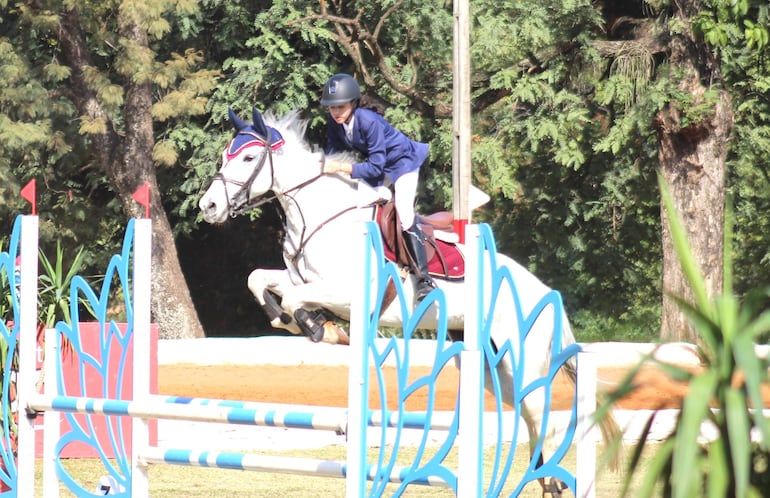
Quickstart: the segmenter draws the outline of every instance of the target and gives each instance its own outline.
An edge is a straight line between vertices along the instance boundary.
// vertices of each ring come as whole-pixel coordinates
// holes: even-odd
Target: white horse
[[[222,223],[229,218],[270,200],[277,200],[285,215],[285,236],[283,242],[283,253],[286,269],[256,269],[249,276],[247,285],[268,314],[274,327],[328,342],[346,342],[346,334],[329,319],[329,313],[343,320],[349,320],[352,291],[359,288],[360,273],[350,267],[350,262],[358,260],[352,251],[360,251],[359,235],[354,228],[362,221],[373,219],[374,205],[382,197],[381,192],[341,174],[322,174],[323,152],[310,147],[304,140],[306,125],[296,110],[278,119],[268,112],[264,117],[255,109],[253,113],[253,124],[248,124],[230,110],[230,119],[237,133],[223,152],[221,168],[198,203],[204,218],[208,223]],[[524,385],[547,373],[552,341],[553,321],[538,320],[526,341],[527,358]],[[497,262],[509,268],[526,314],[551,290],[530,272],[509,257],[498,253]],[[436,278],[436,284],[445,292],[449,334],[453,340],[462,340],[466,293],[462,279],[450,280]],[[531,446],[536,440],[545,401],[534,392],[522,404],[522,415],[528,426]],[[518,331],[511,309],[501,309],[493,317],[492,341],[500,345]],[[397,300],[384,307],[379,322],[381,326],[402,327],[400,305]],[[499,371],[503,393],[513,393],[512,365],[504,364]],[[563,348],[576,342],[565,315],[561,332]],[[436,330],[436,318],[429,313],[421,320],[420,327]],[[602,430],[605,435],[617,435],[617,427],[610,417]],[[574,361],[563,366],[569,378],[575,380]],[[403,285],[407,301],[411,303],[414,285]]]

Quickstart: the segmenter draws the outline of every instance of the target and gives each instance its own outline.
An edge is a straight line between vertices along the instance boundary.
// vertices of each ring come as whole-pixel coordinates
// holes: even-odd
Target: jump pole
[[[471,216],[471,210],[469,202],[471,179],[471,148],[470,137],[471,133],[470,112],[470,15],[469,0],[454,0],[453,8],[454,14],[453,77],[453,200],[454,232],[458,234],[463,242],[465,234],[464,226],[470,222]]]
[[[459,392],[460,402],[458,442],[458,498],[474,498],[482,495],[483,455],[482,445],[483,437],[483,420],[484,398],[481,387],[484,383],[484,374],[483,355],[479,339],[480,329],[478,304],[481,300],[479,284],[483,277],[480,273],[481,260],[479,246],[480,233],[477,225],[466,225],[465,230],[467,269],[465,279],[466,300],[464,330],[464,350],[460,353],[461,363]]]
[[[37,290],[38,268],[38,238],[39,220],[37,215],[26,215],[21,217],[21,248],[19,305],[20,309],[18,347],[20,359],[35,358],[37,342]],[[17,476],[25,476],[17,479],[17,496],[30,497],[35,495],[34,483],[35,463],[35,416],[27,416],[28,401],[35,391],[35,362],[31,361],[20,361],[17,379],[18,435]]]
[[[368,338],[364,337],[367,328],[365,324],[366,317],[364,312],[366,304],[371,302],[371,286],[363,284],[361,292],[352,292],[350,319],[350,347],[352,352],[348,376],[348,444],[346,460],[347,464],[346,497],[366,496],[366,480],[364,476],[364,468],[366,460],[366,425],[363,420],[364,411],[368,409],[368,367],[367,360],[369,355]],[[354,268],[362,268],[368,276],[372,264],[371,255],[372,250],[368,242],[368,232],[364,223],[358,224],[359,242],[359,250],[354,251],[358,259]]]
[[[131,417],[135,419],[152,419],[192,421],[240,425],[263,426],[325,430],[340,432],[344,429],[344,424],[338,416],[316,416],[312,413],[300,412],[283,412],[273,409],[266,409],[218,406],[192,406],[170,403],[159,400],[132,401],[111,399],[62,396],[50,397],[37,395],[28,403],[31,408],[37,411]],[[149,438],[141,441],[139,448],[146,446]]]
[[[142,402],[148,399],[150,391],[150,370],[147,366],[148,359],[146,356],[150,350],[151,302],[152,221],[149,217],[149,209],[145,209],[148,217],[135,220],[133,283],[134,300],[133,311],[134,315],[133,348],[133,400]],[[132,464],[131,487],[133,496],[149,496],[149,484],[148,467],[140,458],[140,449],[146,447],[150,438],[148,419],[132,417]]]

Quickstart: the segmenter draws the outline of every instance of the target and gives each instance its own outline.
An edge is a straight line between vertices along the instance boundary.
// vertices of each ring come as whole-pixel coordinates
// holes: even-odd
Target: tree
[[[739,208],[748,223],[737,228],[769,225],[746,180],[727,168],[739,162],[743,172],[764,156],[751,149],[766,138],[767,106],[759,90],[768,88],[766,62],[760,51],[768,10],[755,2],[710,3],[546,1],[536,2],[479,0],[472,5],[473,143],[473,182],[492,195],[492,201],[474,219],[493,223],[500,248],[523,262],[542,279],[562,292],[580,335],[591,326],[590,339],[616,339],[620,327],[645,330],[636,336],[648,340],[661,333],[668,340],[688,331],[675,310],[662,312],[662,290],[686,294],[686,288],[678,288],[674,255],[667,250],[656,180],[659,168],[680,180],[693,163],[708,161],[694,178],[696,190],[672,184],[676,202],[698,207],[687,215],[707,281],[718,291],[721,231],[721,209],[727,172],[746,200]],[[206,138],[188,162],[192,172],[182,188],[195,195],[210,178],[229,130],[225,120],[228,106],[246,115],[253,106],[282,113],[295,108],[306,109],[311,142],[322,143],[324,114],[317,104],[319,88],[333,72],[348,71],[361,79],[365,92],[385,102],[387,118],[415,138],[431,143],[431,155],[420,197],[421,208],[447,207],[451,199],[451,5],[438,2],[323,2],[315,4],[293,0],[278,0],[244,13],[244,7],[217,1],[208,2],[223,16],[217,25],[238,27],[221,40],[224,78],[210,101],[211,119]],[[743,239],[752,249],[741,266],[756,269],[767,239],[747,234]],[[729,148],[731,112],[736,113],[735,148]],[[192,212],[196,197],[191,195],[184,207]]]
[[[473,149],[474,183],[492,195],[493,200],[475,219],[493,222],[502,249],[525,263],[543,279],[563,291],[570,311],[585,310],[597,316],[619,317],[603,326],[611,333],[617,333],[617,324],[630,309],[636,323],[651,329],[649,314],[655,303],[656,231],[653,169],[637,168],[639,155],[649,155],[644,136],[628,147],[629,156],[618,160],[609,152],[598,153],[591,148],[609,125],[600,105],[591,100],[590,91],[602,72],[588,42],[600,31],[600,14],[588,4],[555,2],[512,6],[495,2],[476,2],[472,11],[476,19],[473,31],[474,125]],[[307,109],[311,142],[321,143],[325,117],[316,100],[323,82],[334,72],[347,71],[361,78],[366,93],[386,103],[388,119],[415,138],[431,143],[430,168],[423,168],[427,177],[421,186],[420,209],[446,208],[451,201],[451,69],[452,11],[448,4],[404,1],[385,6],[378,3],[329,2],[316,5],[291,0],[274,2],[258,15],[242,51],[233,53],[222,64],[227,76],[212,97],[212,124],[225,123],[227,106],[246,113],[252,105],[281,113],[294,108]],[[187,179],[185,191],[197,192],[213,172],[214,160],[221,150],[223,132],[217,130],[190,162],[199,176]]]
[[[668,58],[671,68],[670,78],[680,81],[675,88],[681,95],[680,99],[669,102],[658,112],[656,122],[658,133],[660,167],[664,178],[670,186],[677,211],[687,218],[686,229],[693,248],[693,253],[702,270],[708,295],[714,296],[721,292],[724,213],[726,186],[726,162],[729,138],[733,127],[733,115],[731,98],[725,87],[718,60],[704,41],[698,38],[691,21],[698,13],[699,8],[697,2],[675,2],[669,26],[682,26],[678,32],[671,30]],[[668,225],[663,226],[663,287],[664,293],[661,332],[662,340],[682,340],[696,342],[698,337],[676,303],[670,296],[681,297],[691,302],[693,296],[677,257]]]
[[[33,89],[38,100],[5,101],[4,128],[19,137],[27,129],[35,129],[34,140],[19,138],[17,142],[38,147],[36,153],[29,153],[20,147],[13,149],[17,159],[28,164],[27,171],[34,170],[33,161],[42,160],[48,168],[65,167],[84,183],[100,175],[109,182],[124,216],[142,215],[131,194],[146,182],[150,185],[153,228],[153,254],[152,303],[153,319],[160,325],[162,338],[200,337],[204,335],[179,265],[171,227],[162,204],[156,167],[175,164],[178,152],[169,140],[156,140],[155,122],[169,122],[176,118],[187,118],[204,113],[206,97],[216,82],[216,71],[195,69],[202,59],[199,52],[191,48],[182,53],[174,52],[158,53],[164,46],[158,42],[170,33],[172,23],[195,13],[197,6],[195,1],[125,1],[116,5],[99,2],[79,1],[65,3],[20,1],[13,5],[2,19],[4,31],[10,35],[3,40],[3,48],[15,58],[16,63],[5,67],[15,69],[12,90],[22,94],[25,86]]]
[[[751,19],[767,19],[767,7],[750,1],[726,2],[717,0],[708,2],[649,2],[630,17],[628,11],[612,11],[609,2],[605,3],[605,16],[616,39],[598,47],[614,61],[631,60],[639,70],[632,71],[632,76],[646,88],[646,95],[635,95],[638,108],[654,111],[659,167],[672,192],[675,208],[684,217],[687,234],[692,244],[693,254],[702,272],[707,292],[712,296],[721,292],[724,213],[728,157],[734,122],[733,88],[724,73],[733,71],[738,60],[767,44],[767,30]],[[660,336],[664,340],[697,341],[697,336],[672,297],[692,300],[692,295],[676,256],[669,229],[664,225],[662,235],[663,264],[662,283],[664,293]],[[621,130],[629,121],[621,118],[614,127]]]

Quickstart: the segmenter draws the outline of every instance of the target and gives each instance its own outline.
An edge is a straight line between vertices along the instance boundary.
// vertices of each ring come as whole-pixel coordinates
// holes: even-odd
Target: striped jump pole
[[[197,398],[153,397],[144,402],[112,399],[65,396],[49,396],[37,394],[30,397],[28,407],[33,412],[55,411],[59,412],[133,417],[143,419],[179,420],[259,426],[333,431],[338,434],[345,434],[347,430],[347,409],[305,405],[290,405]],[[408,412],[369,410],[367,421],[369,427],[402,427],[406,429],[423,430],[427,428],[435,430],[448,430],[453,424],[454,412],[432,413],[430,417],[424,412]]]
[[[305,475],[316,475],[335,478],[348,478],[347,465],[342,462],[327,460],[269,455],[213,451],[179,450],[154,447],[148,447],[141,452],[140,459],[149,464],[164,464],[231,469],[236,470]],[[413,470],[406,466],[396,466],[391,473],[388,482],[393,483],[402,483]],[[446,487],[447,483],[443,480],[433,476],[429,476],[423,479],[413,482],[420,485]],[[364,474],[365,480],[372,481],[377,477],[377,470],[375,465],[367,465]]]
[[[348,424],[347,417],[349,409],[311,405],[281,404],[265,402],[252,402],[216,399],[169,396],[157,397],[158,401],[195,406],[213,406],[236,407],[249,409],[272,410],[279,414],[289,413],[294,417],[319,415],[330,418],[339,417],[339,429],[345,429]],[[433,412],[429,414],[423,411],[416,411],[400,412],[396,410],[368,410],[367,423],[368,427],[395,427],[402,426],[409,429],[423,429],[429,425],[431,429],[440,430],[448,430],[452,425],[455,412]]]
[[[133,401],[97,398],[90,398],[63,396],[48,397],[38,395],[31,398],[28,404],[29,408],[36,411],[51,411],[72,413],[95,414],[107,416],[123,416],[144,419],[180,420],[245,425],[316,429],[344,432],[344,421],[336,414],[283,411],[275,409],[268,409],[207,405],[193,406],[180,404],[148,401]]]

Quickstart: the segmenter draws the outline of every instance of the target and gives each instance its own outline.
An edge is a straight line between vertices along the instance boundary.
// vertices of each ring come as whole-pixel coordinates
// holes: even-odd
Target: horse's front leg
[[[277,270],[257,269],[252,272],[248,279],[248,287],[262,307],[274,328],[284,329],[295,335],[304,335],[316,342],[325,342],[333,344],[349,344],[348,334],[325,316],[317,304],[311,304],[305,296],[313,296],[316,286],[312,284],[295,285],[291,280],[289,273],[285,270]]]
[[[272,327],[286,330],[295,335],[301,335],[302,331],[297,326],[292,317],[286,311],[280,301],[284,293],[283,289],[287,289],[294,286],[286,270],[256,269],[248,276],[248,287],[267,315]]]
[[[321,281],[306,283],[283,289],[282,307],[291,315],[304,334],[314,342],[327,342],[337,344],[349,344],[349,337],[346,331],[334,323],[332,318],[336,316],[344,320],[348,320],[350,309],[350,300],[347,292],[334,286],[329,286],[327,282]]]

